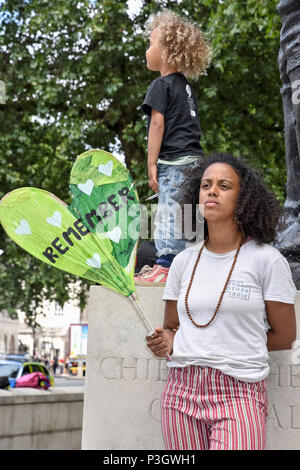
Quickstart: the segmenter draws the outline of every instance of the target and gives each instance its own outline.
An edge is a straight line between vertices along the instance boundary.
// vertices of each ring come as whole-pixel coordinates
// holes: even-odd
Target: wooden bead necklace
[[[216,316],[220,306],[231,276],[239,254],[242,245],[244,240],[243,237],[238,248],[235,254],[233,262],[226,281],[214,313],[211,319],[205,324],[201,325],[196,323],[192,317],[188,305],[188,298],[194,277],[203,249],[207,245],[208,241],[208,237],[207,237],[199,251],[195,264],[193,268],[191,276],[185,297],[185,308],[188,316],[195,327],[201,328],[208,327],[212,323]]]

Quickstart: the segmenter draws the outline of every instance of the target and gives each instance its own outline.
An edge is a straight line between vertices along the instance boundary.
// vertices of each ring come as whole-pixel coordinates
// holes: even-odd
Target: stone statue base
[[[164,444],[161,429],[160,399],[168,373],[165,360],[160,360],[154,357],[146,345],[145,338],[146,332],[128,300],[103,287],[93,286],[90,291],[90,297],[88,305],[88,325],[89,323],[87,366],[84,400],[82,448],[88,450],[164,450]],[[293,351],[281,351],[270,353],[270,374],[268,378],[269,412],[267,423],[267,442],[266,449],[300,449],[300,341],[297,340]],[[141,305],[153,326],[163,325],[164,302],[162,301],[163,287],[137,286],[137,292]],[[300,290],[297,294],[297,312],[298,338],[300,338]]]

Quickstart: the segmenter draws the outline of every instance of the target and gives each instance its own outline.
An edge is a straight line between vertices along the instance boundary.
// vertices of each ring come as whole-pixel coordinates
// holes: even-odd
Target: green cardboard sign
[[[135,290],[133,278],[137,244],[139,233],[139,201],[133,182],[127,169],[110,153],[100,150],[90,150],[78,157],[71,171],[70,185],[73,201],[69,207],[54,195],[43,190],[35,188],[19,188],[3,197],[0,203],[0,221],[8,236],[24,249],[37,258],[57,268],[93,281],[112,289],[126,296],[130,296]]]

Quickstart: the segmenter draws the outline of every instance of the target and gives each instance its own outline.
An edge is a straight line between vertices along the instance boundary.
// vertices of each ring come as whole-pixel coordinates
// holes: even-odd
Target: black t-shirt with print
[[[188,81],[183,74],[176,72],[156,79],[151,83],[142,106],[143,111],[148,115],[147,131],[149,132],[152,108],[164,115],[164,133],[159,155],[161,160],[171,161],[179,157],[188,156],[201,156],[203,152],[200,144],[201,130],[200,126],[197,102],[192,89]]]

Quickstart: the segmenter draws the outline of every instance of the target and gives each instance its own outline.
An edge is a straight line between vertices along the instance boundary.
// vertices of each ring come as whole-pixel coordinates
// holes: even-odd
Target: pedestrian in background
[[[53,359],[53,363],[52,366],[54,375],[56,375],[56,370],[58,366],[58,358],[56,354]]]

